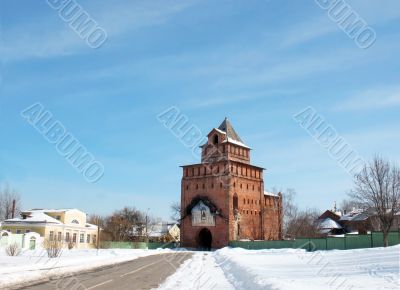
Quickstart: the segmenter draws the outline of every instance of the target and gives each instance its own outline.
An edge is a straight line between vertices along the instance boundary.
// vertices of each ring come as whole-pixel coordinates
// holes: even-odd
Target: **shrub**
[[[73,249],[75,247],[75,243],[71,241],[69,241],[67,245],[69,250]]]
[[[60,256],[62,251],[62,243],[58,241],[54,240],[55,241],[45,240],[44,243],[44,247],[46,250],[49,258],[55,258]]]
[[[21,252],[21,250],[18,244],[17,243],[13,243],[13,244],[8,245],[5,250],[7,255],[10,256],[18,256]]]

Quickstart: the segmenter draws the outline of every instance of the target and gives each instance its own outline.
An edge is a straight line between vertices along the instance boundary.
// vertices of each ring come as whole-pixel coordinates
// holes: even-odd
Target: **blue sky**
[[[169,218],[169,204],[180,197],[181,165],[198,162],[176,137],[157,121],[156,115],[174,105],[206,134],[227,116],[244,141],[253,148],[251,162],[266,168],[265,188],[296,188],[298,202],[302,207],[331,208],[334,201],[342,200],[352,185],[352,179],[333,158],[293,120],[292,115],[311,105],[367,160],[377,152],[394,161],[399,161],[400,125],[400,40],[400,3],[396,0],[346,1],[376,31],[377,41],[368,49],[360,49],[314,1],[265,0],[235,1],[188,0],[132,1],[82,1],[78,2],[108,34],[107,42],[98,49],[92,49],[44,1],[21,1],[3,0],[0,5],[1,20],[0,163],[0,181],[10,183],[21,195],[24,208],[41,207],[77,207],[89,213],[106,214],[125,205],[149,210],[154,215]],[[20,115],[21,111],[36,102],[43,104],[105,167],[104,177],[95,184],[89,183]]]

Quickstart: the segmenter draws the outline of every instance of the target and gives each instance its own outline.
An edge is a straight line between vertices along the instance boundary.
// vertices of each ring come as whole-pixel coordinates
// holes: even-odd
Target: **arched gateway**
[[[205,228],[201,229],[198,235],[198,248],[201,250],[211,250],[212,242],[212,235],[209,229]]]

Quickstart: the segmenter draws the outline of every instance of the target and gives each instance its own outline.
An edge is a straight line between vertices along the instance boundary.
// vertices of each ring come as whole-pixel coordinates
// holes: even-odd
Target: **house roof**
[[[325,218],[324,220],[320,221],[319,226],[320,229],[342,229],[342,226],[338,223],[332,219],[330,218]]]
[[[10,219],[8,219],[3,222],[4,224],[13,223],[23,223],[27,222],[28,223],[44,223],[63,224],[60,221],[48,215],[42,210],[33,210],[31,211],[25,211],[21,214],[26,215],[26,218],[21,217]]]
[[[367,213],[364,213],[362,209],[353,209],[352,211],[347,214],[343,215],[340,219],[340,221],[358,221],[367,219],[368,217]]]

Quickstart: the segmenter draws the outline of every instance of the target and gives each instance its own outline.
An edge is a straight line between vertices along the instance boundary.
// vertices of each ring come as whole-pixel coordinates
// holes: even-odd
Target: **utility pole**
[[[16,201],[17,200],[13,199],[12,204],[12,214],[11,212],[12,217],[10,218],[15,218],[16,203]]]
[[[147,246],[149,241],[148,228],[148,213],[150,209],[149,207],[146,212],[145,221],[145,227],[146,241]]]
[[[100,219],[101,218],[97,217],[97,228],[98,226],[97,233],[97,251],[99,250],[100,242]]]

